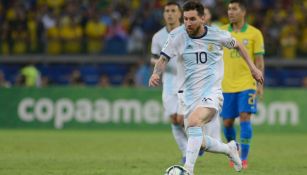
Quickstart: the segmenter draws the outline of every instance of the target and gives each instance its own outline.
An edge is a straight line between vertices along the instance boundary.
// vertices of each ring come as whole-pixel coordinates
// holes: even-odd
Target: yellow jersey
[[[224,78],[222,82],[222,86],[223,92],[229,93],[233,93],[243,91],[249,89],[256,89],[256,82],[253,78],[247,64],[236,49],[231,49],[224,48]],[[243,44],[247,50],[247,51],[253,62],[255,62],[255,55],[261,54],[262,56],[264,53],[264,46],[263,37],[261,31],[252,26],[245,23],[240,32],[233,31],[231,23],[223,26],[221,26],[221,29],[229,31],[234,38],[239,42]]]

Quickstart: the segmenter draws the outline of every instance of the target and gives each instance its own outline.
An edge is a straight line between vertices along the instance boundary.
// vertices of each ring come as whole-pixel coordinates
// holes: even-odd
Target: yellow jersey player
[[[224,48],[224,66],[225,71],[222,85],[224,100],[221,116],[223,117],[224,131],[224,135],[228,141],[236,140],[236,132],[234,126],[234,121],[238,116],[240,119],[240,138],[241,156],[243,169],[247,169],[247,159],[249,151],[251,138],[252,138],[251,113],[252,114],[256,113],[256,92],[257,90],[257,95],[262,96],[263,92],[263,85],[258,83],[258,86],[253,78],[248,66],[238,51],[234,49],[231,50]],[[231,0],[228,6],[228,16],[230,23],[221,27],[221,28],[230,32],[233,37],[244,45],[253,61],[259,70],[264,71],[264,63],[263,59],[264,51],[264,45],[262,33],[254,27],[246,23],[245,18],[247,5],[243,0]]]

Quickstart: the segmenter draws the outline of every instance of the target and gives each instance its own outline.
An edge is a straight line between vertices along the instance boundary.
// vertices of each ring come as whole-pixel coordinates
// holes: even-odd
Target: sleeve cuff
[[[152,54],[152,58],[157,59],[159,59],[159,55],[157,54]]]
[[[165,56],[168,60],[168,61],[172,58],[166,54],[167,53],[162,52],[159,54]]]
[[[264,52],[258,52],[254,53],[254,55],[264,55],[266,53]]]

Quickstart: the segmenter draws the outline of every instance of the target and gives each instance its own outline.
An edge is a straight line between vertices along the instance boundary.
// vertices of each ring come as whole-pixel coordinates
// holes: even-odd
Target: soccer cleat
[[[248,164],[247,160],[242,160],[242,167],[243,169],[247,169],[248,168]]]
[[[234,169],[237,171],[241,171],[242,167],[242,162],[239,155],[238,148],[236,142],[232,140],[233,141],[230,141],[227,145],[229,146],[230,150],[228,157],[230,158],[230,159],[234,164]]]
[[[248,168],[248,164],[247,160],[242,160],[242,169],[247,169]],[[234,165],[233,161],[229,161],[229,166],[233,168],[234,166]]]
[[[234,165],[233,161],[229,161],[229,165],[232,169],[234,166]]]
[[[234,166],[234,165],[233,161],[230,160],[229,163],[229,165],[232,169]],[[240,154],[240,146],[236,141],[237,150]],[[242,164],[242,166],[243,166],[243,165]]]

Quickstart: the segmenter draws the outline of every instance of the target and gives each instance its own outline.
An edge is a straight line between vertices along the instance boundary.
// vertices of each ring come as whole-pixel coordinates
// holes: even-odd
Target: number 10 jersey
[[[231,49],[235,47],[236,40],[231,35],[228,31],[224,31],[214,27],[204,26],[205,32],[202,36],[194,37],[189,36],[184,26],[180,26],[172,31],[169,35],[167,40],[160,54],[170,59],[174,58],[178,59],[176,64],[181,64],[181,70],[177,70],[178,74],[183,76],[181,84],[179,87],[184,90],[184,102],[189,111],[193,110],[194,107],[203,101],[210,101],[211,97],[215,99],[216,95],[221,96],[222,92],[221,84],[224,72],[223,57],[223,46]]]

